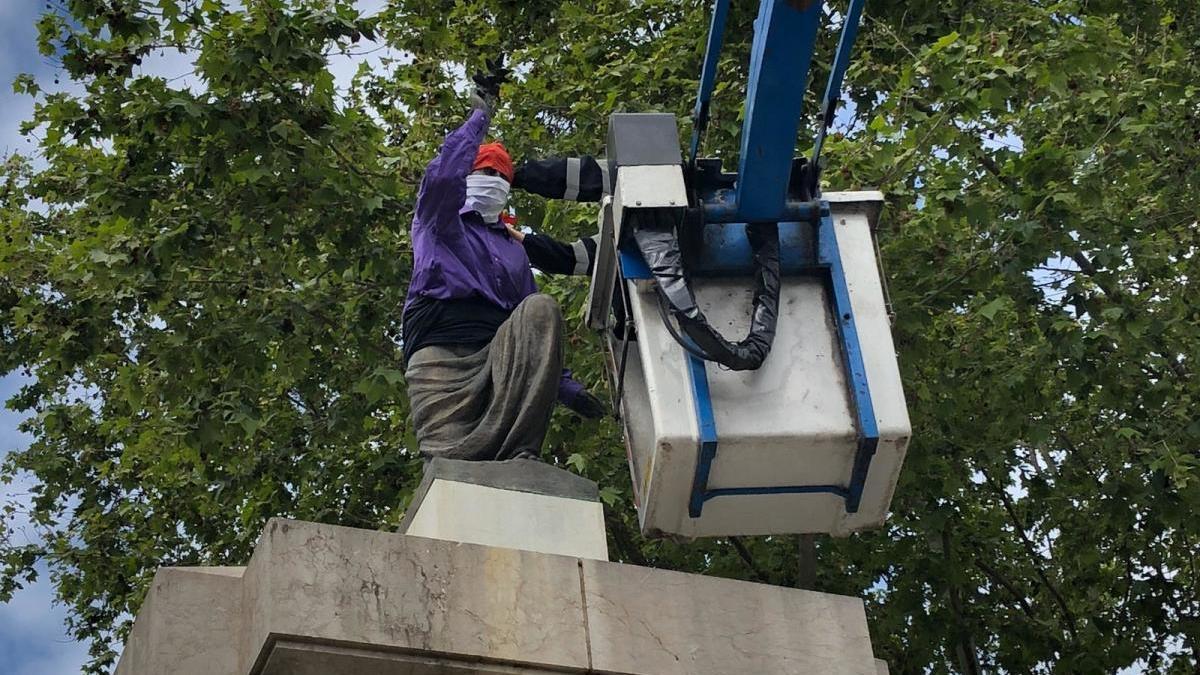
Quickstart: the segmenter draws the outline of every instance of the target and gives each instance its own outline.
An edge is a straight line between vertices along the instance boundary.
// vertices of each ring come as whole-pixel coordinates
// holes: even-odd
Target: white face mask
[[[470,174],[467,178],[465,209],[479,212],[485,222],[492,223],[497,221],[501,212],[506,207],[509,190],[509,183],[501,177],[482,174]]]

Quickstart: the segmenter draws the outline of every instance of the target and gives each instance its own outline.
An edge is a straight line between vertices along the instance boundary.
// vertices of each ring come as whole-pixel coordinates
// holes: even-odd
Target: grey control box
[[[668,113],[615,113],[610,116],[607,143],[607,157],[619,166],[648,165],[677,165],[682,163],[678,130],[675,115]]]

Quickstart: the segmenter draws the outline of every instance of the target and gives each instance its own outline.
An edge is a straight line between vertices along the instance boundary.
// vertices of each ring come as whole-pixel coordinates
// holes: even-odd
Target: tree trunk
[[[809,590],[815,590],[816,586],[817,562],[817,556],[815,546],[815,534],[803,534],[798,536],[798,567],[797,588]]]
[[[978,659],[977,652],[965,614],[959,586],[956,582],[951,581],[948,590],[950,606],[954,622],[954,632],[955,638],[953,647],[959,662],[961,671],[965,675],[981,675],[982,671]],[[948,525],[942,533],[943,554],[948,564],[953,565],[957,564],[952,553],[949,530]]]

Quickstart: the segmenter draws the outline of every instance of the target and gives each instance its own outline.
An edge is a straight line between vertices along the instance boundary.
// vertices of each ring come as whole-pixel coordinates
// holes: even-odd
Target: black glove
[[[501,56],[493,60],[487,60],[485,64],[487,72],[478,71],[473,75],[472,79],[475,84],[475,88],[471,98],[473,107],[483,109],[489,112],[494,111],[500,96],[500,87],[508,78],[511,71],[503,66],[504,58]]]
[[[504,57],[500,56],[495,59],[485,60],[486,72],[478,71],[472,77],[478,91],[494,98],[499,98],[501,85],[508,80],[511,71],[504,66]]]
[[[579,393],[568,407],[573,411],[583,417],[589,419],[597,419],[606,415],[608,411],[608,407],[602,400],[585,390]]]

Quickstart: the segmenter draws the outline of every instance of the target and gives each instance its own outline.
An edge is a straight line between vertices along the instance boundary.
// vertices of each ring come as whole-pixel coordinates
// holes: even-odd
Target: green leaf
[[[615,507],[619,504],[621,497],[621,491],[613,486],[607,486],[600,489],[599,494],[601,501],[606,505],[610,507]]]
[[[26,94],[32,96],[36,96],[41,90],[33,75],[22,73],[15,78],[12,85],[13,92],[19,94]]]
[[[938,39],[929,49],[928,54],[931,55],[938,53],[958,41],[959,37],[960,37],[958,31],[953,31]]]
[[[126,261],[126,258],[123,254],[115,253],[101,249],[93,249],[89,254],[89,259],[94,262],[107,266],[111,266],[115,263]]]
[[[1002,310],[1006,307],[1008,302],[1007,298],[995,298],[975,311],[986,319],[992,320],[998,312]]]
[[[388,385],[395,386],[404,382],[404,374],[402,370],[391,368],[382,368],[382,367],[376,370],[376,376],[383,378]]]

